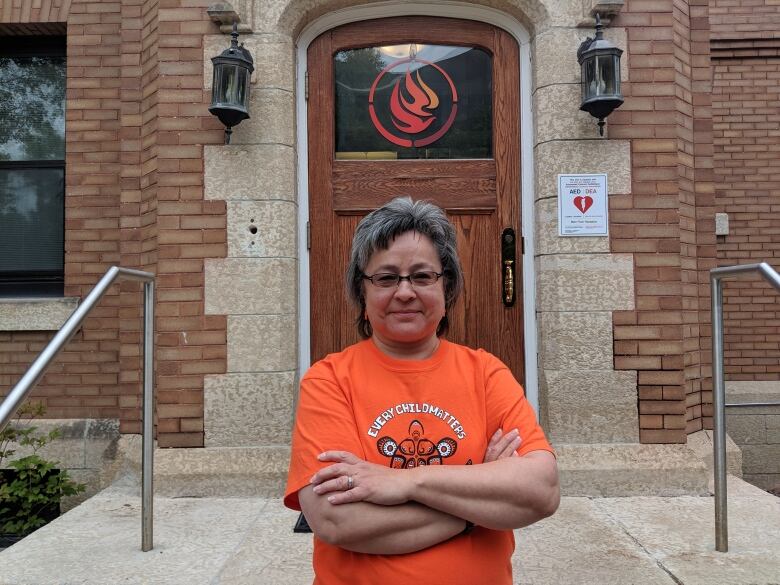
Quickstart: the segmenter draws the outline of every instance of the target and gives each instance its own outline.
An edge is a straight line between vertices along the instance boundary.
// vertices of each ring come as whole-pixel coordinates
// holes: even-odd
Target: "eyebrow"
[[[426,262],[419,262],[414,264],[410,268],[410,273],[415,272],[421,270],[432,270],[437,272],[442,269],[436,269],[430,264]],[[384,272],[390,272],[399,273],[399,269],[396,265],[388,264],[382,264],[377,268],[375,273]]]

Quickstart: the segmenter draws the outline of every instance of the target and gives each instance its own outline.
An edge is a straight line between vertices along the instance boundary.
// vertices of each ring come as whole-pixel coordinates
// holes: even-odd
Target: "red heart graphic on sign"
[[[578,210],[585,214],[592,205],[593,203],[593,197],[587,196],[579,196],[575,197],[573,201]]]

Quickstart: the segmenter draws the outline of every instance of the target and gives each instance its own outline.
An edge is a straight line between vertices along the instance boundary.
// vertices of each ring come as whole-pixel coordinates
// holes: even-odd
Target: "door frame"
[[[523,311],[525,379],[524,386],[527,398],[538,414],[539,408],[538,381],[535,271],[534,262],[534,208],[533,124],[531,101],[531,65],[530,36],[521,23],[506,13],[487,7],[457,3],[431,3],[407,4],[384,3],[345,9],[326,14],[305,27],[296,41],[296,89],[298,245],[298,374],[300,379],[310,365],[310,307],[309,256],[306,225],[309,219],[308,174],[308,134],[305,89],[308,47],[319,35],[335,27],[357,21],[403,16],[430,16],[447,17],[484,22],[507,31],[518,41],[520,64],[520,91],[521,223],[524,240],[523,265]]]

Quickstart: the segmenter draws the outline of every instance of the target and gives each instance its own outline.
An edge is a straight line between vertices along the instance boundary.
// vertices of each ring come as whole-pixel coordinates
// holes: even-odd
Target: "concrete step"
[[[171,497],[280,497],[284,490],[289,462],[290,450],[288,446],[259,446],[255,447],[237,447],[154,449],[154,489],[156,495]],[[119,441],[116,460],[106,472],[107,484],[128,474],[140,477],[141,461],[141,438],[137,435],[123,435]]]
[[[0,554],[0,585],[104,585],[109,584],[198,585],[302,585],[312,583],[311,555],[312,537],[291,532],[297,513],[285,509],[278,498],[179,498],[155,497],[154,550],[144,553],[140,551],[140,501],[138,485],[128,481],[110,487]],[[592,498],[564,497],[558,512],[550,518],[515,533],[517,546],[513,561],[516,585],[776,585],[780,569],[780,499],[731,476],[729,480],[729,553],[714,552],[713,501],[712,496]]]
[[[710,431],[701,431],[688,436],[688,444],[670,444],[666,445],[626,443],[592,444],[568,444],[556,445],[562,493],[571,496],[619,497],[652,495],[659,496],[704,495],[711,493],[709,485],[712,477],[712,444]],[[728,469],[730,473],[741,477],[741,460],[739,448],[729,439],[727,446]]]
[[[574,496],[618,497],[650,495],[662,496],[703,495],[710,493],[712,473],[712,447],[710,430],[691,434],[687,445],[652,445],[628,443],[588,444],[556,444],[563,495]],[[285,486],[289,459],[289,446],[259,446],[255,447],[217,447],[194,449],[156,449],[154,457],[155,493],[162,496],[179,497],[281,497]],[[118,444],[116,461],[106,473],[103,486],[125,473],[140,474],[141,441],[139,436],[123,434]],[[741,475],[740,451],[734,442],[728,441],[729,473]]]

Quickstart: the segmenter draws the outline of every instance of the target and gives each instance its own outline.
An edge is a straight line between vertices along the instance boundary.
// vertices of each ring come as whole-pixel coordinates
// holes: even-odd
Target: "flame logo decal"
[[[427,129],[436,118],[429,110],[435,110],[439,104],[438,96],[421,78],[419,70],[416,70],[416,84],[408,70],[405,76],[405,91],[413,98],[411,102],[405,99],[401,94],[400,88],[401,80],[397,81],[393,89],[390,101],[390,109],[394,126],[400,131],[411,134],[417,134]]]
[[[404,147],[421,147],[429,145],[441,138],[450,128],[457,114],[458,98],[454,83],[447,73],[437,64],[413,57],[398,60],[389,65],[375,78],[369,93],[369,112],[372,122],[379,133],[391,143]],[[433,74],[439,74],[448,84],[451,94],[452,108],[449,115],[440,128],[429,135],[424,134],[437,118],[433,113],[441,104],[440,98],[434,90],[423,81],[419,67],[413,74],[408,68],[404,76],[395,81],[389,100],[389,105],[390,119],[397,132],[383,126],[376,113],[375,93],[381,79],[398,66],[413,62],[420,63],[430,67],[429,71]],[[424,136],[410,138],[421,134]]]

